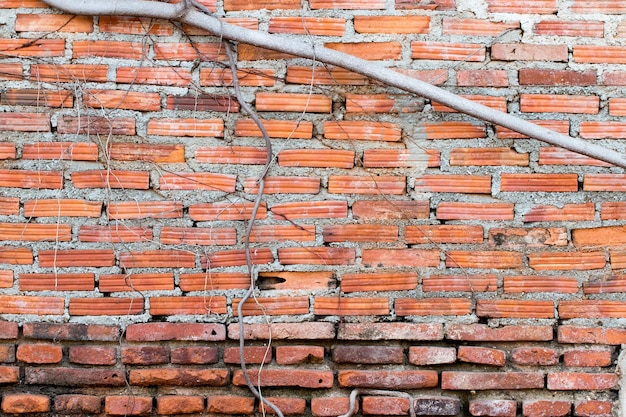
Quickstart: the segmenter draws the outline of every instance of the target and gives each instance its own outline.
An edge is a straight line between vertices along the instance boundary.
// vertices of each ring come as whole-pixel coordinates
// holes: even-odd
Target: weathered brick
[[[4,321],[0,321],[0,339],[6,340],[11,339],[16,339],[18,336],[19,328],[17,323],[13,322]],[[26,329],[26,324],[25,327]]]
[[[579,417],[609,417],[613,415],[613,404],[611,401],[593,400],[584,400],[578,402],[574,404],[574,416]]]
[[[431,365],[450,364],[455,362],[457,357],[455,348],[451,347],[441,347],[419,346],[411,346],[409,349],[409,355],[408,359],[411,364],[420,366],[425,365]]]
[[[1,408],[4,413],[11,414],[17,414],[40,413],[49,412],[50,408],[50,398],[46,395],[18,393],[9,393],[4,395],[2,399]]]
[[[498,280],[495,274],[466,275],[460,274],[454,275],[432,275],[428,277],[424,277],[422,281],[422,290],[426,292],[487,292],[497,291],[498,285]]]
[[[466,298],[424,298],[420,299],[410,298],[397,298],[395,301],[395,308],[397,316],[462,316],[471,314],[472,310],[472,301]]]
[[[495,366],[504,366],[506,359],[506,354],[504,350],[473,346],[459,346],[457,356],[459,361]]]
[[[324,348],[321,346],[297,345],[295,346],[280,346],[276,347],[276,363],[280,365],[296,365],[308,363],[322,363],[324,359]]]
[[[404,415],[408,413],[411,401],[409,398],[379,396],[375,397],[365,396],[362,399],[363,414],[368,415]]]
[[[210,395],[208,398],[207,410],[209,413],[230,414],[252,414],[254,411],[254,405],[255,403],[254,398],[228,395]]]
[[[20,368],[16,366],[0,366],[0,384],[14,384],[19,382],[20,378]]]
[[[581,344],[598,344],[617,345],[626,343],[626,330],[621,328],[601,327],[564,326],[559,326],[558,331],[558,339],[559,343]]]
[[[618,376],[613,373],[595,373],[557,372],[555,373],[549,373],[547,379],[547,388],[550,390],[609,390],[616,388],[618,381]]]
[[[562,417],[570,414],[572,406],[569,401],[547,400],[533,400],[529,401],[524,401],[522,405],[522,412],[525,417]]]
[[[366,267],[437,267],[440,265],[440,250],[408,248],[410,249],[362,249],[362,264]]]
[[[340,387],[365,388],[400,390],[411,389],[418,389],[438,386],[438,375],[436,371],[418,370],[420,371],[378,371],[340,370],[338,374],[338,382]]]
[[[284,415],[303,415],[305,411],[306,407],[306,403],[305,399],[301,398],[277,397],[266,397],[268,401],[272,402],[282,413]],[[275,416],[276,412],[263,403],[259,403],[258,408],[259,412],[264,413]]]
[[[133,416],[150,415],[152,412],[152,397],[134,395],[132,396],[107,396],[105,399],[105,404],[104,409],[107,415],[114,416]]]
[[[70,346],[69,351],[69,359],[72,363],[88,365],[114,365],[117,361],[117,350],[115,347],[103,346],[92,346],[87,345],[83,346]]]
[[[528,366],[542,366],[557,365],[559,362],[559,354],[555,349],[538,347],[519,347],[521,348],[516,348],[511,351],[511,361],[517,365]]]
[[[31,385],[53,385],[75,387],[117,387],[126,385],[124,370],[106,369],[74,368],[59,367],[53,368],[26,368],[25,371],[24,383]]]
[[[563,354],[563,362],[566,367],[606,367],[612,365],[612,351],[609,349],[605,349],[601,350],[576,350],[568,351]]]
[[[51,323],[25,323],[23,327],[24,336],[28,338],[61,341],[65,340],[70,341],[118,341],[120,334],[120,327],[116,326],[74,323],[57,324]]]
[[[567,45],[550,45],[528,44],[516,44],[512,43],[508,44],[497,43],[491,46],[491,59],[501,61],[543,61],[566,62],[568,58],[568,50]]]
[[[198,386],[225,386],[228,382],[229,371],[225,369],[203,369],[181,368],[153,368],[149,369],[132,369],[129,374],[129,382],[131,385],[148,386],[157,386],[161,385],[170,386],[183,386],[187,387]]]
[[[266,364],[272,361],[272,353],[271,348],[260,346],[246,346],[244,349],[244,360],[246,364]],[[236,347],[224,347],[223,360],[225,364],[240,364],[240,348]]]
[[[199,346],[197,347],[183,347],[173,348],[170,355],[172,364],[191,365],[198,365],[213,364],[218,362],[218,351],[216,347]]]
[[[314,417],[332,417],[347,413],[350,408],[350,402],[348,397],[316,397],[311,399],[311,411]],[[359,408],[358,402],[354,410],[358,412]]]
[[[10,363],[15,362],[16,358],[15,353],[16,353],[16,349],[15,345],[11,344],[0,344],[0,363]]]
[[[441,375],[441,388],[445,390],[481,390],[520,389],[544,389],[544,374],[540,372],[474,372],[444,371]]]
[[[338,363],[369,364],[402,364],[404,361],[404,353],[402,347],[384,346],[349,346],[344,345],[333,348],[332,354],[333,362]]]
[[[162,415],[172,415],[185,414],[200,413],[204,411],[204,399],[202,396],[182,395],[165,395],[157,398],[157,414]]]
[[[63,357],[62,346],[50,344],[39,343],[37,344],[20,344],[17,349],[16,356],[18,361],[35,364],[45,364],[60,363]]]
[[[100,413],[102,409],[101,398],[95,395],[73,394],[64,394],[54,397],[54,411],[61,414],[75,414],[79,415],[84,414],[96,414]]]
[[[137,347],[133,346],[128,346],[126,347],[122,347],[121,354],[122,363],[129,365],[154,365],[168,363],[169,361],[169,349],[165,346],[141,346]]]
[[[443,340],[443,325],[439,323],[342,323],[339,327],[339,331],[337,337],[340,340],[405,340],[416,341],[439,340]]]
[[[310,369],[271,369],[265,368],[261,371],[252,368],[248,372],[250,378],[258,383],[262,387],[295,387],[315,389],[330,388],[333,386],[333,373],[329,371]],[[232,380],[233,384],[239,386],[245,385],[245,381],[241,370],[235,370]]]
[[[461,408],[461,403],[459,399],[450,397],[440,396],[420,396],[414,399],[414,408],[416,416],[454,416],[459,415]]]
[[[248,324],[244,325],[244,338],[247,340],[269,340],[267,339],[281,340],[285,339],[292,340],[302,340],[333,339],[335,336],[335,326],[331,323],[315,322],[317,323],[281,323],[259,324]],[[239,324],[235,323],[228,326],[228,339],[239,339]]]
[[[510,400],[471,400],[469,406],[470,415],[477,416],[502,417],[516,417],[517,404],[516,401]]]

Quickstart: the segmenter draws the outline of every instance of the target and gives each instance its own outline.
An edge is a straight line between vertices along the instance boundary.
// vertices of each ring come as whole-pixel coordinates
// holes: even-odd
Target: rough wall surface
[[[363,395],[357,412],[364,415],[407,415],[412,403],[418,416],[610,416],[619,413],[619,348],[625,343],[626,239],[626,175],[621,170],[456,113],[436,103],[393,90],[346,71],[239,44],[240,81],[246,100],[260,113],[272,138],[275,158],[269,170],[263,203],[251,235],[254,262],[258,273],[256,299],[245,304],[245,356],[253,378],[287,415],[336,416],[348,412],[348,396],[355,387],[403,391],[413,398]],[[235,100],[224,50],[217,38],[167,22],[117,17],[77,17],[60,14],[33,0],[0,0],[0,412],[4,415],[255,415],[264,411],[244,386],[239,364],[237,305],[249,283],[243,247],[244,233],[267,152],[258,129]],[[233,23],[346,51],[559,131],[623,151],[626,134],[626,4],[620,0],[335,0],[204,0],[203,4]]]

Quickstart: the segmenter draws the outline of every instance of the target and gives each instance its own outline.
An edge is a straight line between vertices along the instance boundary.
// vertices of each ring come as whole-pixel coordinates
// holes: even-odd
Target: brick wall
[[[263,202],[250,236],[257,273],[257,298],[244,304],[245,357],[253,379],[287,415],[336,416],[348,412],[348,397],[355,387],[403,391],[412,398],[365,395],[357,401],[361,415],[408,415],[411,403],[419,416],[608,417],[620,412],[618,360],[626,337],[626,251],[625,176],[623,170],[457,113],[442,105],[389,88],[345,70],[239,44],[239,76],[245,98],[261,116],[272,139],[275,158],[269,171]],[[267,151],[258,128],[235,99],[224,50],[216,37],[168,22],[119,17],[72,17],[50,9],[36,0],[0,0],[0,413],[39,415],[261,415],[262,407],[245,386],[239,364],[237,306],[249,284],[243,241]],[[550,128],[624,152],[626,133],[626,6],[621,1],[493,0],[284,0],[280,1],[202,0],[205,5],[231,23],[348,52]]]

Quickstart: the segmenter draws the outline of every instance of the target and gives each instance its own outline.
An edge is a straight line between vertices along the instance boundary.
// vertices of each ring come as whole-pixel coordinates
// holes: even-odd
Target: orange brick
[[[475,95],[460,95],[461,97],[483,105],[502,112],[507,112],[507,98],[499,96]],[[458,112],[453,109],[443,105],[437,102],[431,102],[433,110],[440,112]]]
[[[145,274],[104,274],[99,276],[98,283],[99,291],[104,293],[113,292],[153,291],[158,290],[170,291],[174,289],[174,277],[172,273],[147,273]]]
[[[588,391],[599,390],[608,390],[615,389],[618,382],[618,376],[613,373],[593,373],[571,372],[558,372],[554,373],[548,373],[547,380],[547,390],[584,390]]]
[[[140,219],[153,218],[157,219],[176,218],[181,218],[183,209],[182,201],[129,201],[127,202],[112,202],[107,205],[107,214],[110,220],[135,219]]]
[[[20,273],[18,282],[20,291],[93,291],[95,287],[95,275],[91,273],[61,274],[53,273],[49,274],[45,273]]]
[[[98,149],[96,143],[62,142],[37,142],[24,144],[22,151],[22,159],[33,160],[62,160],[85,161],[97,161],[98,157]]]
[[[456,75],[457,79],[457,85],[462,86],[487,87],[505,87],[509,85],[508,74],[505,70],[459,70]]]
[[[105,411],[107,415],[114,416],[125,416],[148,415],[152,413],[152,397],[134,395],[130,396],[107,396],[105,399]]]
[[[565,204],[561,207],[549,205],[541,205],[532,207],[529,211],[524,214],[523,221],[528,222],[555,221],[589,221],[594,219],[595,215],[595,205],[592,203],[584,203],[580,204]]]
[[[387,200],[357,200],[352,205],[352,214],[354,219],[367,220],[381,220],[404,219],[425,219],[429,217],[430,211],[430,205],[428,201],[423,201]]]
[[[31,250],[27,248],[19,247],[0,246],[0,261],[2,264],[19,265],[28,265],[33,263],[33,254]]]
[[[486,54],[486,50],[484,46],[480,44],[460,43],[452,43],[425,41],[413,41],[411,44],[411,59],[436,60],[458,61],[469,62],[481,62],[485,60]]]
[[[426,292],[473,292],[487,292],[496,291],[498,287],[498,283],[497,276],[492,274],[480,275],[471,275],[466,274],[462,275],[433,275],[429,277],[424,277],[422,281],[422,289]]]
[[[184,250],[145,250],[143,251],[128,251],[119,253],[119,266],[122,268],[191,268],[195,267],[195,254]]]
[[[572,239],[573,243],[577,248],[590,249],[600,249],[606,247],[622,247],[626,245],[626,227],[622,226],[606,226],[608,227],[603,227],[579,229],[572,230]]]
[[[450,155],[450,165],[455,166],[528,166],[529,162],[529,153],[519,153],[510,148],[456,148],[451,150]]]
[[[69,314],[72,316],[122,316],[140,314],[144,312],[144,298],[111,298],[71,298],[69,304]]]
[[[246,220],[250,218],[254,203],[243,201],[234,201],[226,203],[219,202],[213,203],[200,203],[190,205],[188,209],[190,218],[195,221],[238,220]],[[267,215],[267,209],[265,203],[261,203],[255,219],[264,219]],[[181,206],[181,216],[182,218],[182,204]]]
[[[269,243],[274,242],[287,241],[310,242],[315,241],[316,234],[314,225],[303,225],[293,224],[291,225],[255,225],[251,230],[250,242],[264,242]]]
[[[271,0],[260,0],[256,1],[246,0],[224,0],[224,8],[226,11],[247,10],[251,10],[266,9],[270,10],[281,9],[299,9],[300,7],[298,0],[282,0],[278,3]]]
[[[251,379],[257,381],[259,387],[291,387],[317,389],[324,388],[331,388],[333,385],[333,373],[330,371],[320,371],[312,369],[266,369],[260,370],[254,369],[249,371],[249,375]],[[232,380],[234,385],[241,386],[245,386],[245,381],[241,370],[236,370]]]
[[[440,202],[436,209],[436,218],[442,220],[513,220],[514,216],[514,205],[509,203],[482,203],[460,202]]]
[[[544,61],[567,62],[568,58],[568,49],[567,45],[552,45],[530,44],[502,44],[498,43],[491,46],[491,56],[492,60],[503,61]]]
[[[0,314],[18,314],[53,315],[60,315],[64,314],[64,299],[60,297],[50,297],[22,296],[0,295]]]
[[[380,397],[374,397],[364,396],[362,400],[363,414],[368,415],[403,415],[408,413],[412,401],[408,398]]]
[[[155,386],[159,385],[172,386],[180,386],[184,387],[195,386],[205,387],[210,386],[223,386],[227,384],[229,375],[229,371],[225,369],[169,368],[153,368],[149,369],[135,369],[130,371],[129,381],[131,385],[146,386]]]
[[[540,293],[544,292],[565,293],[578,293],[578,281],[574,278],[554,276],[508,276],[504,278],[504,293]]]
[[[392,42],[355,42],[351,43],[345,42],[332,42],[323,44],[325,47],[334,50],[362,58],[368,60],[399,60],[402,56],[402,43],[390,41]]]
[[[602,202],[600,216],[601,220],[623,220],[626,213],[626,203],[622,202]]]
[[[150,297],[150,309],[149,311],[152,316],[191,315],[226,314],[226,297],[213,295],[208,297],[202,296],[162,297]]]
[[[121,67],[116,69],[116,79],[117,83],[132,84],[144,84],[172,86],[188,86],[191,82],[191,74],[189,70],[184,68],[165,67],[161,68],[143,67],[139,68],[135,67]]]
[[[222,137],[224,132],[223,121],[219,119],[197,119],[185,118],[175,119],[167,118],[165,119],[152,119],[148,121],[147,131],[148,135],[167,136],[209,137]]]
[[[157,414],[162,415],[174,415],[198,413],[202,413],[204,410],[204,397],[200,396],[184,395],[165,395],[157,397]]]
[[[12,270],[0,270],[0,288],[12,288],[14,284],[14,275]],[[0,251],[2,250],[0,247]],[[2,357],[1,353],[0,357]]]
[[[598,96],[555,95],[541,94],[521,94],[520,99],[520,110],[523,112],[554,112],[580,114],[598,114],[600,102]]]
[[[330,175],[328,185],[328,192],[332,194],[378,194],[385,195],[390,194],[395,195],[404,194],[406,187],[406,177],[384,176],[348,176]]]
[[[569,136],[570,122],[566,120],[532,120],[531,122],[539,126],[541,126],[551,130],[553,130]],[[499,139],[509,139],[524,138],[528,136],[526,136],[517,132],[504,128],[500,126],[496,126],[496,132]]]
[[[164,172],[159,179],[159,188],[162,190],[204,190],[211,191],[234,192],[236,184],[236,175],[221,174],[206,172]]]
[[[379,315],[389,315],[389,302],[387,298],[346,298],[335,296],[337,297],[315,297],[314,302],[314,315],[360,316]]]
[[[27,241],[33,242],[44,241],[71,241],[71,226],[67,224],[48,224],[26,223],[0,223],[0,240]]]
[[[310,5],[312,9],[337,9],[360,10],[364,10],[385,9],[385,0],[310,0]]]
[[[267,86],[267,87],[275,85],[276,79],[275,70],[271,69],[239,69],[237,72],[240,86],[251,86],[256,87]],[[200,86],[233,86],[233,78],[231,70],[227,68],[200,68]]]
[[[237,243],[236,234],[236,229],[228,227],[210,227],[206,228],[202,227],[172,227],[162,226],[160,233],[160,243],[177,245],[181,244],[190,245],[233,245]]]
[[[626,175],[622,174],[587,174],[584,176],[583,187],[583,191],[621,191],[626,190]]]
[[[580,135],[585,138],[594,139],[600,139],[604,138],[613,139],[621,139],[626,137],[626,123],[620,122],[586,121],[588,122],[581,122],[580,131]]]
[[[66,267],[106,267],[115,265],[115,255],[112,250],[102,249],[72,249],[64,250],[56,249],[54,250],[40,250],[38,256],[39,266],[43,268]]]
[[[318,194],[320,191],[321,178],[313,177],[281,176],[269,176],[265,178],[265,187],[263,191],[264,194],[280,194],[284,193],[295,194]],[[247,193],[257,194],[259,185],[258,182],[258,178],[246,178],[244,181],[244,191]]]
[[[341,283],[341,289],[344,293],[364,291],[391,291],[414,290],[417,286],[418,281],[417,274],[413,272],[400,272],[396,273],[388,272],[382,272],[378,273],[346,273],[342,274]]]
[[[583,289],[585,294],[598,294],[609,293],[626,292],[626,276],[622,275],[612,275],[608,277],[603,277],[597,280],[585,282],[583,285]]]
[[[255,46],[249,44],[241,43],[238,46],[238,59],[241,61],[252,61],[265,60],[272,61],[295,58],[295,56],[289,54],[274,50]]]
[[[438,267],[440,264],[440,250],[412,249],[362,249],[362,263],[364,267]]]
[[[520,348],[516,348],[511,351],[511,360],[514,364],[524,366],[542,366],[557,365],[559,362],[559,353],[554,349],[549,348],[531,347],[526,348],[522,347]]]
[[[271,207],[271,211],[275,219],[285,219],[289,220],[303,218],[323,219],[324,218],[347,218],[348,214],[348,206],[346,201],[339,201],[325,200],[323,201],[305,201],[289,202],[276,204]]]
[[[554,20],[543,20],[538,22],[533,26],[533,30],[537,35],[556,36],[589,37],[595,37],[602,38],[604,35],[604,23],[601,21],[576,21]]]
[[[482,299],[476,301],[476,315],[480,317],[501,318],[554,318],[554,301],[524,300],[490,300]]]
[[[464,316],[472,313],[472,301],[466,298],[425,298],[421,299],[407,298],[397,298],[395,301],[395,311],[398,316]]]
[[[398,240],[398,235],[399,231],[397,226],[357,224],[350,224],[346,225],[333,225],[324,227],[322,233],[324,242],[344,242],[348,241],[355,242],[394,242]]]
[[[146,161],[158,163],[170,163],[185,162],[185,150],[184,145],[151,144],[121,143],[112,143],[109,147],[109,157],[114,160],[129,161]]]
[[[354,165],[355,155],[355,151],[328,149],[287,149],[279,152],[278,157],[279,166],[296,167],[310,167],[333,168],[352,168]]]
[[[363,156],[363,166],[367,168],[410,168],[437,167],[440,165],[440,152],[432,149],[425,149],[420,147],[419,149],[365,149]]]
[[[406,243],[411,244],[441,244],[445,243],[454,244],[479,244],[483,242],[483,226],[444,225],[424,225],[422,226],[405,226],[405,230],[404,234]]]
[[[617,3],[610,1],[606,2],[590,3],[584,1],[578,0],[574,0],[570,10],[575,13],[588,14],[602,13],[603,14],[621,14],[626,12],[626,8],[623,4]]]
[[[139,18],[128,16],[99,16],[98,24],[100,32],[143,35],[168,36],[172,35],[173,31],[172,23],[160,20],[145,18]]]
[[[397,124],[384,122],[352,121],[332,121],[324,123],[324,136],[326,139],[345,140],[365,140],[393,142],[400,141],[402,130]]]
[[[407,34],[424,34],[428,33],[430,24],[430,16],[386,16],[374,15],[370,16],[356,15],[353,22],[356,33],[387,33],[394,34],[398,33]]]
[[[129,189],[149,189],[149,173],[145,171],[98,170],[89,170],[87,171],[79,171],[73,172],[71,176],[73,186],[77,188],[106,188]]]
[[[611,401],[589,400],[582,401],[574,403],[574,416],[579,417],[609,417],[613,415],[613,404]]]
[[[26,344],[22,343],[17,347],[16,358],[18,361],[32,364],[47,364],[60,363],[63,358],[63,351],[61,346],[53,344],[39,343]]]
[[[568,351],[563,354],[564,366],[569,367],[606,367],[612,364],[612,349],[605,349],[599,350],[576,350]]]
[[[263,125],[271,138],[298,139],[308,139],[312,138],[313,130],[312,122],[304,121],[299,122],[286,120],[262,120]],[[250,119],[239,119],[235,125],[235,135],[241,137],[263,137],[262,133],[254,121]]]
[[[284,415],[303,415],[306,409],[306,400],[300,398],[272,397],[267,397],[268,400],[272,402],[275,406],[279,408]],[[259,404],[258,408],[260,412],[265,413],[269,415],[275,415],[276,413],[263,404]]]
[[[161,99],[158,93],[153,93],[119,90],[83,90],[83,104],[90,107],[98,109],[104,108],[113,109],[121,109],[143,111],[157,111],[161,110]]]
[[[509,174],[503,173],[501,176],[501,182],[500,191],[505,192],[574,192],[578,191],[578,174]]]
[[[20,63],[0,63],[0,79],[10,81],[8,80],[14,81],[18,81],[24,79],[22,64]],[[31,68],[31,74],[33,69],[34,65]]]
[[[48,132],[51,130],[50,121],[50,115],[43,113],[25,113],[27,112],[13,113],[7,112],[0,114],[0,131],[34,132]]]
[[[50,411],[50,399],[47,395],[18,393],[8,393],[3,396],[1,407],[3,413],[12,414],[46,413]]]
[[[397,68],[392,69],[397,72],[405,75],[409,77],[428,82],[434,85],[441,85],[445,83],[448,79],[448,71],[440,69],[420,70]]]
[[[332,111],[332,102],[331,97],[317,94],[276,93],[262,92],[257,92],[255,103],[257,111],[284,112],[290,112],[329,113]]]
[[[559,317],[562,319],[585,318],[622,318],[626,317],[626,310],[622,302],[610,300],[572,300],[570,301],[560,301],[558,307]]]
[[[147,242],[152,240],[152,229],[144,227],[123,225],[116,225],[112,226],[80,226],[78,236],[78,241],[83,242],[121,243],[142,242]]]
[[[600,269],[604,267],[606,263],[605,253],[601,252],[540,252],[528,254],[529,266],[535,270],[585,270]]]
[[[415,179],[414,190],[422,192],[439,192],[488,194],[491,194],[491,176],[487,175],[483,176],[473,175],[423,175]]]
[[[470,139],[483,138],[486,134],[486,130],[484,125],[477,125],[470,122],[445,121],[443,122],[425,122],[424,127],[428,139]]]
[[[292,295],[280,297],[264,298],[255,297],[257,298],[247,300],[242,307],[242,313],[246,316],[279,315],[300,315],[309,313],[309,300],[308,296],[295,296]],[[237,309],[241,300],[237,298],[232,300],[233,310]]]
[[[0,214],[10,216],[19,214],[20,206],[20,199],[12,197],[0,197]],[[25,214],[26,217],[30,217],[28,216]]]
[[[22,170],[0,169],[0,187],[8,187],[30,189],[63,189],[63,174],[59,171],[38,171]]]
[[[44,106],[53,107],[72,108],[74,95],[70,91],[60,90],[35,89],[17,88],[6,88],[0,98],[0,104],[14,106],[33,106],[40,107]]]
[[[539,162],[540,165],[574,165],[589,166],[610,167],[612,164],[577,153],[557,147],[540,147]]]
[[[420,111],[424,108],[424,100],[418,97],[417,98],[409,95],[389,94],[346,94],[345,102],[346,104],[346,111],[349,113],[412,113]]]
[[[626,51],[626,47],[620,46],[583,45],[576,45],[573,49],[573,57],[575,62],[582,63],[592,63],[615,64],[622,64],[626,63],[626,59],[624,55]]]
[[[612,116],[622,116],[626,115],[626,99],[620,98],[610,98],[609,101],[609,114]]]
[[[139,60],[145,58],[147,53],[147,47],[141,43],[121,41],[101,40],[89,40],[83,41],[77,40],[72,42],[72,56],[75,58],[98,57],[129,59]]]
[[[93,18],[90,16],[80,16],[60,14],[17,14],[15,22],[15,32],[93,32]]]
[[[346,397],[317,397],[311,399],[311,411],[313,416],[318,417],[330,417],[348,413],[350,409],[350,400]],[[355,403],[355,412],[359,412],[359,404]]]
[[[495,13],[514,13],[523,14],[527,13],[530,7],[532,7],[532,12],[539,14],[553,14],[557,12],[557,4],[556,0],[531,0],[530,2],[527,0],[486,0],[489,11]]]
[[[237,396],[223,395],[209,395],[207,401],[207,410],[209,413],[232,414],[253,414],[255,402],[254,398]]]
[[[305,17],[271,17],[269,23],[268,32],[273,33],[289,33],[305,35],[334,36],[342,36],[345,31],[346,20],[339,18]]]
[[[224,250],[211,253],[205,256],[201,256],[201,267],[207,269],[231,266],[242,266],[246,265],[246,257],[245,250]],[[272,263],[274,260],[273,254],[269,248],[256,248],[252,249],[250,256],[253,264],[263,264]]]
[[[0,145],[0,159],[16,159],[16,147],[14,143],[5,142],[1,142]]]
[[[489,341],[493,342],[514,341],[551,341],[553,338],[553,330],[552,326],[546,325],[542,326],[536,325],[504,325],[500,327],[491,327],[485,324],[450,324],[446,326],[446,337],[451,340],[474,341],[478,341],[482,342]]]
[[[489,231],[489,242],[490,246],[495,247],[516,248],[550,246],[568,246],[568,239],[567,230],[564,228],[491,228]]]
[[[9,57],[50,57],[63,56],[65,53],[65,40],[61,39],[2,39],[0,42],[0,53]]]
[[[159,60],[174,61],[191,61],[199,59],[207,61],[224,61],[228,59],[225,50],[221,44],[216,42],[197,42],[193,44],[185,43],[177,43],[175,42],[165,43],[158,42],[154,44],[154,58]]]
[[[279,262],[284,265],[295,265],[299,264],[316,265],[350,265],[355,263],[356,257],[354,248],[330,247],[295,247],[293,248],[278,248],[278,254]]]
[[[196,149],[196,160],[203,163],[222,164],[251,164],[264,165],[267,159],[267,152],[265,148],[250,147],[242,146],[218,146],[216,147],[201,147]]]
[[[497,269],[522,268],[522,256],[520,252],[506,251],[462,251],[456,250],[446,252],[446,267],[453,268],[467,268],[490,269]]]
[[[504,350],[489,348],[474,346],[459,346],[457,357],[459,361],[492,366],[504,366],[506,359],[506,353]]]
[[[331,271],[295,272],[288,271],[284,272],[258,272],[257,285],[260,289],[274,290],[272,289],[283,290],[306,290],[308,291],[332,288],[336,288],[336,282],[334,275]]]
[[[228,290],[235,289],[244,289],[249,287],[250,281],[250,275],[243,273],[219,272],[208,271],[205,273],[196,273],[180,274],[180,281],[178,285],[182,291]],[[173,286],[173,278],[172,283]]]
[[[314,67],[306,66],[288,66],[287,71],[286,82],[293,84],[320,85],[365,85],[369,83],[368,78],[362,75],[339,68],[331,67],[322,67],[318,66]]]
[[[479,19],[443,18],[442,31],[443,35],[485,36],[498,36],[511,30],[520,28],[520,22],[514,22],[509,23],[505,22],[496,22]]]
[[[107,78],[108,66],[100,64],[65,64],[61,65],[55,64],[42,64],[40,63],[31,65],[30,73],[31,80],[53,82],[85,82],[89,81],[98,82],[106,82]]]

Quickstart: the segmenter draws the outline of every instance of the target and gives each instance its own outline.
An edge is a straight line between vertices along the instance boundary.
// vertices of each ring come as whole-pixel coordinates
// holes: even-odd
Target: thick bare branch
[[[380,82],[433,100],[461,112],[504,127],[533,138],[622,167],[626,169],[626,158],[619,152],[547,129],[510,114],[498,111],[466,99],[425,82],[404,75],[376,63],[364,60],[354,56],[319,46],[310,44],[225,23],[214,17],[193,9],[182,9],[183,1],[177,5],[154,1],[136,0],[116,0],[103,2],[99,0],[42,0],[47,4],[72,14],[91,15],[121,15],[159,18],[176,20],[206,30],[223,39],[245,43],[306,58],[315,59],[319,62],[336,66],[361,74]]]

